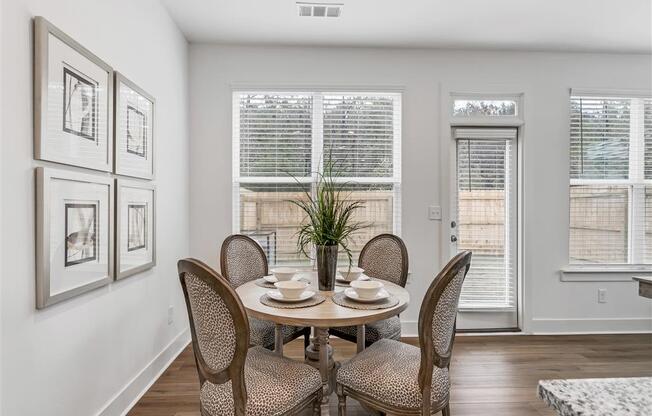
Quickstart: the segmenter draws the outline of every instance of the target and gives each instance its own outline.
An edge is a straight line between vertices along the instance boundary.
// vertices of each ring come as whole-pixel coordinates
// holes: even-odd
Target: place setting
[[[335,293],[332,298],[334,303],[341,306],[356,309],[383,309],[392,307],[398,304],[399,299],[388,292],[385,288],[382,282],[368,278],[366,279],[360,279],[361,275],[356,279],[349,281],[348,287],[341,292]]]
[[[263,305],[279,308],[289,309],[309,307],[317,305],[325,301],[325,297],[315,291],[309,289],[310,284],[308,280],[300,277],[288,272],[283,275],[284,273],[276,274],[276,280],[280,277],[284,280],[277,281],[273,283],[274,290],[270,290],[261,296],[260,301]],[[265,283],[270,283],[267,279]]]
[[[276,288],[275,284],[279,282],[292,280],[297,281],[303,281],[310,285],[311,280],[298,274],[298,270],[294,268],[284,267],[279,267],[271,270],[272,274],[263,277],[255,280],[255,285],[265,288],[272,289]]]
[[[362,281],[367,281],[371,279],[370,277],[364,274],[364,269],[356,266],[349,267],[338,267],[335,283],[336,286],[346,287],[350,287],[350,283],[357,280]]]

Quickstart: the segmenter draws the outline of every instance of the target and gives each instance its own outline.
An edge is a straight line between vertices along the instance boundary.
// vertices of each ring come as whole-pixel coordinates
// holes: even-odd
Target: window
[[[324,157],[330,157],[336,164],[341,176],[336,179],[343,183],[351,198],[362,200],[365,207],[356,212],[356,219],[370,225],[356,235],[351,248],[356,258],[365,243],[374,236],[383,232],[400,233],[400,185],[401,93],[261,92],[238,91],[233,93],[233,230],[250,236],[259,242],[267,254],[270,264],[309,264],[310,260],[297,253],[296,234],[304,218],[303,212],[287,201],[303,197],[305,191],[314,192],[317,173],[322,169]]]
[[[652,264],[652,98],[603,96],[572,94],[570,104],[570,213],[569,256],[570,264]]]
[[[453,133],[456,140],[457,213],[455,251],[471,250],[473,254],[472,264],[464,283],[460,299],[460,309],[516,309],[516,243],[517,237],[516,154],[517,129],[504,127],[496,128],[455,128]]]
[[[498,116],[517,116],[517,101],[514,99],[492,99],[488,100],[484,99],[454,99],[453,108],[453,116],[457,117]]]

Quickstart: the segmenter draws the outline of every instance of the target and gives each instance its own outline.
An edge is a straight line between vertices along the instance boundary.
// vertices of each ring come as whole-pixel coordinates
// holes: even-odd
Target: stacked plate
[[[384,300],[390,297],[389,293],[385,290],[382,282],[371,280],[355,280],[350,283],[351,287],[344,290],[344,295],[348,298],[354,301],[364,303],[370,303]]]
[[[307,290],[309,285],[307,282],[298,280],[287,280],[274,283],[274,286],[278,289],[268,291],[267,294],[271,299],[281,302],[299,302],[307,300],[313,297],[316,293],[314,290]]]

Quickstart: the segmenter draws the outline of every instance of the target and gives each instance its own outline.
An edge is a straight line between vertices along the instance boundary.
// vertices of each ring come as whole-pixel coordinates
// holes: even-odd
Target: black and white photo
[[[95,141],[97,140],[96,118],[97,104],[98,99],[97,94],[97,83],[89,79],[64,66],[63,71],[64,86],[63,103],[63,130],[68,133],[74,134],[83,138]]]
[[[127,230],[128,234],[127,247],[128,252],[146,248],[147,244],[147,204],[128,204],[127,215],[128,219]]]
[[[97,217],[98,207],[97,203],[65,203],[65,266],[67,267],[86,262],[97,260]]]

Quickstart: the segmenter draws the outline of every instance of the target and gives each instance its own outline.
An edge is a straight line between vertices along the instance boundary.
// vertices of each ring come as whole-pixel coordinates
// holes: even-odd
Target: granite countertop
[[[652,283],[652,276],[634,276],[633,279],[640,282]]]
[[[560,416],[652,416],[652,376],[642,378],[613,378],[591,379],[545,380],[539,381],[538,392],[539,397],[556,410]]]

